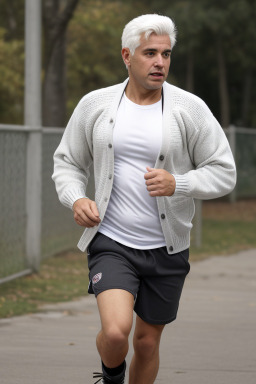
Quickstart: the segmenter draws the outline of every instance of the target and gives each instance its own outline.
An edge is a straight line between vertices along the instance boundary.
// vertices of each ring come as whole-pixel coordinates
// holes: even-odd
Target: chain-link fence
[[[256,129],[251,129],[235,128],[235,156],[238,174],[237,187],[236,185],[235,193],[237,198],[248,198],[256,196]]]
[[[26,195],[27,185],[26,180],[27,160],[27,147],[29,131],[26,127],[12,126],[5,126],[1,125],[0,128],[0,199],[0,283],[4,282],[31,272],[31,268],[26,256],[27,232],[26,234],[28,209],[26,206]],[[61,205],[57,197],[54,184],[51,178],[53,167],[53,154],[60,141],[64,129],[42,129],[42,190],[41,209],[42,214],[41,219],[41,259],[48,257],[60,252],[70,249],[75,248],[81,234],[82,229],[76,225],[72,218],[72,212]]]
[[[25,202],[26,198],[26,150],[27,134],[23,132],[6,131],[0,130],[0,270],[1,272],[0,277],[4,277],[23,270],[27,269],[26,260],[26,206]]]
[[[41,246],[42,258],[45,258],[62,251],[75,247],[81,233],[81,228],[79,228],[72,218],[72,212],[68,209],[62,206],[59,201],[56,193],[55,186],[51,178],[53,170],[53,154],[59,143],[61,138],[62,132],[58,133],[55,129],[52,133],[50,129],[43,133],[42,154],[42,221]]]
[[[9,126],[0,125],[0,283],[28,273],[32,270],[27,254],[27,220],[29,212],[26,195],[27,189],[27,164],[29,160],[27,156],[27,144],[30,131],[27,127]],[[78,227],[72,219],[72,212],[59,203],[54,184],[51,178],[53,167],[52,157],[63,133],[63,129],[45,128],[40,131],[42,135],[42,171],[41,180],[42,184],[41,211],[41,245],[40,256],[41,260],[63,251],[76,248],[76,244],[82,232],[82,228]],[[238,180],[233,199],[237,198],[256,197],[256,130],[231,127],[226,132],[236,159],[238,174]],[[192,239],[198,246],[200,242],[200,215],[201,211],[197,201],[198,205],[194,231]],[[93,177],[89,189],[89,196],[93,196]]]

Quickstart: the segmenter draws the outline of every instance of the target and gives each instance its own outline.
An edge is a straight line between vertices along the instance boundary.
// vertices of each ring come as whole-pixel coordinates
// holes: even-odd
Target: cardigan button
[[[172,253],[173,250],[173,246],[170,246],[169,249]]]
[[[110,142],[108,145],[109,148],[112,148],[112,144]]]
[[[159,158],[160,161],[163,161],[164,159],[164,155],[160,155]]]
[[[107,196],[106,198],[105,196],[104,201],[107,202],[108,200]]]
[[[112,124],[114,120],[113,119],[112,117],[110,120],[111,125]]]
[[[108,177],[110,181],[112,178],[112,174],[108,174],[110,175]]]
[[[164,219],[165,219],[165,214],[161,214],[161,218]]]

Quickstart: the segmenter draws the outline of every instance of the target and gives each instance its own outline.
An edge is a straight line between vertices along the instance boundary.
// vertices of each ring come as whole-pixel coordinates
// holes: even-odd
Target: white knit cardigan
[[[224,195],[232,191],[236,182],[236,172],[234,160],[226,137],[221,127],[204,102],[198,97],[165,82],[163,86],[163,125],[162,146],[154,168],[163,168],[174,175],[176,182],[176,188],[173,196],[156,197],[161,225],[169,254],[175,253],[190,247],[190,233],[194,211],[194,198],[201,199],[213,199]],[[91,92],[82,98],[78,104],[66,128],[60,144],[54,154],[54,172],[52,177],[56,185],[56,189],[61,203],[70,208],[76,200],[86,196],[86,189],[89,177],[89,168],[93,162],[95,182],[95,200],[102,220],[106,211],[113,185],[114,163],[113,132],[118,106],[128,81],[128,78],[124,83]],[[99,227],[93,227],[85,230],[78,244],[80,250],[85,251]]]

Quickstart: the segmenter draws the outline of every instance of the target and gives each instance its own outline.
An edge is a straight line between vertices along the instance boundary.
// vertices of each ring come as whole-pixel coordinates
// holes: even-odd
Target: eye
[[[169,58],[170,56],[170,52],[164,52],[163,55],[165,58]]]
[[[153,51],[148,51],[150,50],[144,52],[145,56],[150,57],[150,58],[154,56],[155,54],[155,52]]]

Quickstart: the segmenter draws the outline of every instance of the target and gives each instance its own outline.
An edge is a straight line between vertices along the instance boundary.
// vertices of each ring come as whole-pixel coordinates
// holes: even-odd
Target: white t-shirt
[[[160,150],[162,142],[162,101],[149,105],[139,105],[134,103],[124,95],[119,106],[113,134],[114,154],[114,178],[111,196],[106,213],[99,229],[100,232],[117,241],[132,248],[143,249],[151,249],[161,247],[166,245],[159,218],[157,206],[156,198],[150,196],[146,186],[144,176],[147,171],[146,167],[148,166],[153,168]]]

